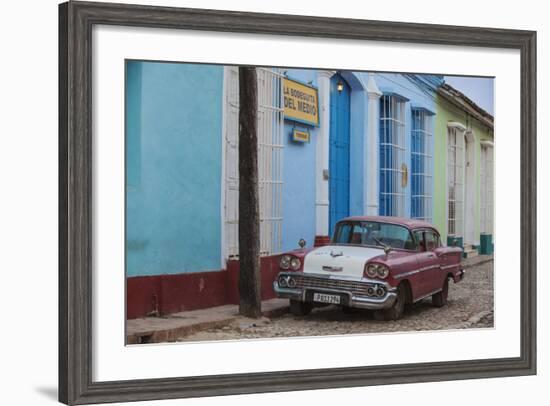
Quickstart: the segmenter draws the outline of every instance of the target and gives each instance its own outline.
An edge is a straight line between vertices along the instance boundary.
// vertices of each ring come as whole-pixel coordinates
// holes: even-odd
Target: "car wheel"
[[[395,301],[391,308],[380,310],[375,311],[374,315],[375,319],[380,321],[385,320],[397,320],[401,318],[404,312],[405,307],[406,297],[405,290],[403,284],[400,284],[397,289],[397,296]]]
[[[304,316],[310,313],[313,307],[313,303],[309,302],[304,302],[296,300],[290,300],[290,311],[293,315],[298,316]]]
[[[442,307],[446,305],[448,301],[448,299],[449,281],[446,277],[441,291],[433,295],[432,296],[432,302],[433,306],[438,307]]]

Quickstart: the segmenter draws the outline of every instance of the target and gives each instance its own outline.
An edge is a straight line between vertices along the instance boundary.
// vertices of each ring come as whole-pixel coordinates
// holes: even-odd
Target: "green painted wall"
[[[475,178],[476,185],[475,220],[474,218],[476,242],[479,243],[480,227],[480,163],[481,147],[480,142],[484,140],[493,140],[493,129],[488,127],[466,113],[466,112],[451,104],[439,95],[437,95],[437,110],[434,134],[435,138],[434,143],[434,181],[433,220],[434,224],[442,234],[443,241],[447,241],[447,204],[446,199],[447,177],[447,123],[452,121],[460,123],[473,131],[475,138]]]

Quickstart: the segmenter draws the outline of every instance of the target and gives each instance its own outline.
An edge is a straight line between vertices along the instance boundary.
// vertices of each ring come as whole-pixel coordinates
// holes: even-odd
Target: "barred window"
[[[455,127],[448,127],[447,179],[448,193],[447,191],[448,211],[448,235],[455,236],[463,236],[464,191],[465,143],[464,131]]]
[[[404,187],[403,183],[405,142],[405,105],[407,100],[401,96],[393,94],[385,94],[380,99],[380,176],[379,211],[382,216],[404,216],[405,198]]]
[[[432,211],[433,159],[432,147],[433,143],[433,113],[423,108],[412,108],[412,115],[411,148],[411,217],[429,222],[432,222]]]
[[[260,225],[260,255],[269,255],[281,252],[282,236],[283,140],[284,121],[283,114],[283,95],[282,91],[283,75],[278,69],[257,68],[258,98],[258,161]],[[239,79],[237,67],[228,67],[226,72],[225,169],[225,251],[227,258],[237,258],[239,253],[238,234],[238,212],[239,190],[238,149]]]
[[[481,194],[480,198],[481,202],[481,233],[493,234],[493,192],[494,188],[493,183],[493,147],[491,143],[482,143],[481,148],[481,159],[480,188]]]

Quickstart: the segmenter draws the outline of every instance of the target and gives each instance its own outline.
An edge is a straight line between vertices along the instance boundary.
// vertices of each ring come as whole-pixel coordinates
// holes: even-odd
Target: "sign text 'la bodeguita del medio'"
[[[312,87],[290,79],[285,78],[283,87],[284,99],[284,113],[285,119],[299,122],[300,123],[315,126],[319,126],[318,92],[316,88]]]

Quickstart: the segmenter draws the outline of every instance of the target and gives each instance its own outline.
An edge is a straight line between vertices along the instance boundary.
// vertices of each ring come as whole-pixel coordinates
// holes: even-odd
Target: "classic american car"
[[[444,246],[436,229],[428,222],[397,217],[363,216],[345,218],[337,223],[333,237],[329,245],[311,249],[304,248],[305,242],[301,241],[299,249],[281,254],[279,261],[280,272],[274,283],[274,289],[278,297],[290,299],[290,310],[295,315],[307,315],[316,304],[338,304],[345,309],[357,308],[374,310],[375,318],[379,320],[396,320],[402,316],[407,305],[431,296],[433,306],[440,307],[446,305],[450,279],[456,283],[463,279],[464,273],[461,262],[462,248]]]

